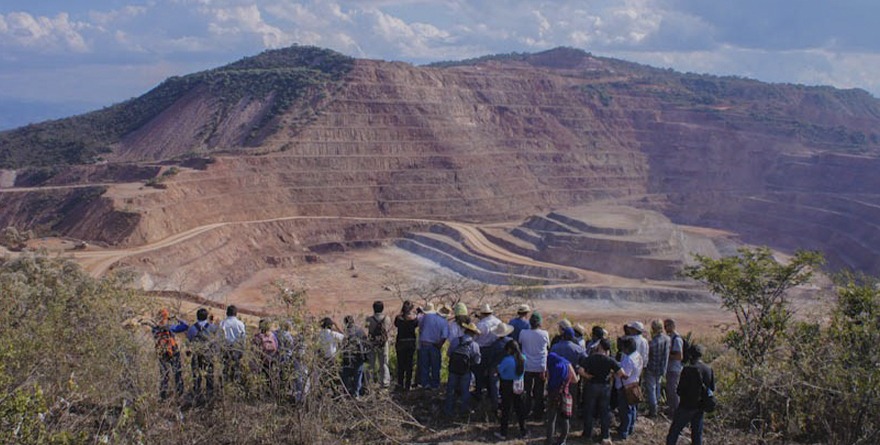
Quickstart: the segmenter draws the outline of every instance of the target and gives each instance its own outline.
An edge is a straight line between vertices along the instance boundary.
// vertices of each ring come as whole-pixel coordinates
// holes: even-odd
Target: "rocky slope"
[[[92,141],[69,137],[141,109],[123,104],[127,114],[88,115],[0,133],[0,159],[20,177],[29,177],[24,149],[58,153],[58,147],[70,147],[72,161],[85,161],[99,152],[112,163],[153,163],[189,153],[212,157],[212,163],[164,177],[161,191],[109,184],[106,194],[81,206],[89,227],[46,219],[45,228],[87,239],[136,246],[214,222],[259,220],[300,215],[411,218],[433,221],[499,222],[604,199],[660,211],[675,222],[724,228],[739,232],[747,241],[785,248],[817,248],[827,252],[834,264],[880,273],[880,232],[877,227],[880,102],[863,91],[760,83],[752,80],[683,74],[593,56],[570,49],[419,67],[401,63],[348,59],[315,49],[290,48],[247,59],[214,71],[170,80],[134,103],[150,110]],[[0,223],[32,224],[27,200],[49,195],[62,202],[70,190],[55,189],[36,192],[0,193]],[[252,85],[233,94],[228,87]]]

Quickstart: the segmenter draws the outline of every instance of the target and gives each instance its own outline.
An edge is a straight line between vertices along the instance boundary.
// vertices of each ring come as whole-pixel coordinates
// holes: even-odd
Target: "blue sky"
[[[418,63],[465,58],[510,51],[533,52],[559,46],[572,46],[603,55],[686,71],[747,76],[766,81],[832,85],[843,88],[862,88],[880,97],[880,2],[873,0],[494,0],[476,1],[374,0],[298,1],[276,0],[2,0],[0,7],[0,129],[104,106],[144,93],[167,77],[221,65],[264,50],[298,43],[327,47],[353,56]]]

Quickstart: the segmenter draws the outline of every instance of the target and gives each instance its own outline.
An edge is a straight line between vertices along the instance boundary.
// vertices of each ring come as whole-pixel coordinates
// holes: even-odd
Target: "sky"
[[[265,50],[297,44],[326,47],[355,57],[403,61],[417,64],[511,52],[536,52],[559,46],[576,47],[597,54],[688,72],[745,76],[765,81],[861,88],[880,98],[880,1],[874,0],[466,0],[144,0],[0,0],[0,129],[103,107],[143,94],[169,76],[182,75],[222,65]]]

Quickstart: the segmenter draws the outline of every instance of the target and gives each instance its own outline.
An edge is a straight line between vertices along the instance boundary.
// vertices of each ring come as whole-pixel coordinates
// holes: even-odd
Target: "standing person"
[[[223,345],[224,382],[242,382],[243,374],[242,376],[241,361],[246,343],[246,332],[244,323],[237,316],[237,307],[234,305],[229,305],[226,311],[227,317],[220,322],[220,329],[223,333],[225,341]]]
[[[521,351],[517,340],[510,339],[504,346],[504,356],[497,366],[497,370],[500,381],[501,405],[500,431],[495,433],[496,437],[502,440],[507,440],[508,434],[508,426],[512,409],[516,414],[521,438],[528,436],[525,424],[526,416],[522,395],[524,390],[525,357]]]
[[[481,309],[478,316],[479,320],[476,325],[480,333],[474,339],[480,348],[483,359],[479,365],[475,366],[474,370],[475,388],[474,396],[478,401],[482,400],[483,392],[487,392],[490,396],[494,394],[496,399],[492,402],[491,406],[497,406],[497,391],[490,390],[490,375],[494,369],[494,365],[488,362],[485,358],[489,353],[489,349],[498,337],[492,332],[496,327],[502,324],[501,320],[494,315],[490,304],[484,304]]]
[[[447,320],[436,312],[432,303],[427,303],[424,314],[419,321],[419,328],[418,335],[419,341],[418,364],[420,387],[427,389],[438,389],[440,385],[441,355],[442,347],[449,335]]]
[[[356,324],[353,316],[344,316],[345,336],[342,347],[342,378],[344,386],[348,394],[356,398],[363,395],[364,377],[364,370],[369,354],[368,341],[367,334],[360,328]]]
[[[374,314],[367,318],[367,327],[369,335],[369,342],[370,346],[369,361],[372,374],[375,381],[380,384],[383,389],[387,389],[390,385],[389,352],[389,342],[391,322],[389,318],[383,313],[385,304],[381,301],[375,301],[372,306]]]
[[[664,328],[662,320],[654,320],[651,324],[652,339],[649,345],[649,358],[647,366],[644,370],[644,380],[647,393],[648,413],[648,417],[652,418],[657,416],[658,412],[658,402],[661,391],[661,380],[666,375],[670,349],[670,338],[664,334]]]
[[[496,339],[490,346],[485,349],[481,348],[481,365],[487,369],[488,377],[488,397],[491,414],[495,415],[499,406],[499,379],[497,369],[500,362],[506,354],[505,351],[506,344],[514,340],[509,337],[514,328],[507,323],[500,323],[493,328],[491,332]]]
[[[581,358],[585,356],[584,349],[577,343],[574,328],[570,327],[562,329],[562,339],[550,348],[550,353],[555,353],[564,358],[573,365],[577,364]],[[574,406],[579,406],[580,396],[577,386],[571,389],[570,393],[573,399]]]
[[[585,350],[585,354],[589,355],[593,353],[600,340],[606,338],[607,334],[604,328],[598,325],[594,325],[591,330],[591,337],[590,341],[586,343]]]
[[[605,443],[610,443],[610,431],[611,415],[610,410],[611,388],[611,381],[614,377],[621,378],[627,377],[621,368],[620,364],[610,356],[611,344],[608,339],[601,338],[597,343],[593,353],[581,359],[578,365],[578,373],[585,379],[582,408],[584,424],[583,437],[589,440],[592,435],[594,418],[598,417],[600,421],[600,439]]]
[[[168,388],[170,377],[173,372],[175,383],[175,392],[178,397],[183,395],[184,389],[179,346],[174,335],[188,330],[188,325],[176,317],[170,317],[168,310],[164,308],[157,313],[155,322],[151,327],[160,368],[160,399],[165,400],[168,396]],[[173,325],[170,324],[170,318],[174,318],[178,322]]]
[[[562,339],[550,348],[550,353],[555,353],[563,357],[570,363],[574,364],[578,363],[580,359],[586,355],[584,349],[576,343],[574,328],[564,328],[562,334]]]
[[[397,329],[397,334],[395,342],[395,347],[397,358],[397,390],[410,391],[413,381],[413,372],[415,352],[417,347],[417,341],[416,330],[419,325],[419,320],[413,304],[410,300],[406,300],[403,304],[400,313],[394,318],[394,324]]]
[[[275,389],[276,380],[275,375],[275,367],[278,351],[278,342],[273,332],[270,331],[270,324],[268,320],[261,319],[258,324],[259,332],[253,337],[252,342],[254,349],[259,360],[261,370],[263,375],[266,380],[270,393]]]
[[[550,345],[551,347],[563,340],[563,333],[565,329],[573,328],[572,323],[567,319],[563,318],[558,321],[557,324],[558,331],[551,339]]]
[[[677,333],[675,320],[667,318],[664,322],[664,328],[667,334],[670,338],[670,349],[666,377],[666,385],[667,405],[668,409],[667,413],[671,418],[677,409],[679,400],[677,390],[683,367],[683,363],[685,347],[683,337]]]
[[[529,314],[531,313],[531,309],[528,304],[521,304],[517,309],[517,316],[511,319],[508,324],[512,325],[514,329],[510,337],[518,341],[521,331],[530,329],[529,318]]]
[[[302,356],[298,353],[297,349],[302,347],[302,341],[296,339],[292,332],[292,324],[289,320],[284,320],[279,323],[279,327],[274,333],[276,339],[278,344],[278,353],[277,357],[278,375],[283,394],[288,395],[292,394],[296,395],[300,393],[302,372],[300,366],[302,362]],[[292,377],[294,382],[290,383]]]
[[[329,317],[324,317],[320,323],[320,330],[318,336],[318,341],[324,356],[326,358],[335,364],[339,348],[345,337],[338,325]]]
[[[480,333],[478,328],[472,323],[468,322],[462,325],[464,333],[456,343],[455,349],[450,345],[451,351],[449,355],[448,377],[445,404],[445,413],[452,418],[456,413],[456,393],[460,394],[461,409],[466,413],[470,413],[470,388],[473,367],[481,362],[480,348],[472,338]]]
[[[450,345],[447,351],[447,355],[451,353],[455,348],[459,340],[464,334],[464,330],[463,325],[471,323],[471,319],[468,315],[468,310],[465,304],[460,301],[453,306],[453,317],[449,322],[449,339]]]
[[[643,368],[646,367],[649,360],[649,342],[644,338],[645,330],[644,325],[638,321],[634,321],[624,326],[624,330],[625,336],[633,339],[636,345],[636,349],[640,356],[642,361],[641,361]]]
[[[620,423],[618,427],[618,438],[624,440],[630,436],[634,431],[635,424],[637,419],[637,402],[631,401],[627,394],[628,391],[640,391],[639,380],[643,367],[642,361],[641,357],[636,348],[635,341],[631,336],[621,337],[619,343],[622,354],[622,358],[620,363],[623,371],[623,375],[616,378],[615,385],[618,390],[618,413]]]
[[[542,317],[540,313],[534,311],[529,320],[530,330],[525,330],[520,333],[520,343],[526,358],[524,383],[526,396],[525,404],[527,414],[536,419],[542,419],[544,414],[544,407],[545,373],[547,369],[547,363],[548,349],[550,341],[548,332],[541,329]]]
[[[712,369],[702,361],[704,350],[701,345],[694,345],[689,352],[690,364],[683,369],[677,390],[680,397],[680,403],[674,415],[666,440],[666,445],[675,445],[682,430],[686,425],[690,424],[692,445],[702,445],[704,410],[701,402],[714,394],[715,388],[714,373]]]
[[[586,355],[586,328],[581,324],[574,324],[573,328],[575,335],[575,341],[580,347],[584,349]]]
[[[196,315],[197,321],[187,331],[186,335],[192,352],[191,365],[193,380],[193,394],[196,400],[201,400],[204,395],[209,399],[214,396],[214,362],[216,354],[217,340],[219,329],[216,325],[211,324],[208,319],[209,315],[207,308],[198,308]],[[204,380],[204,394],[202,388]]]
[[[554,443],[559,444],[565,444],[570,430],[570,420],[573,409],[573,402],[570,392],[570,385],[578,381],[578,377],[571,363],[560,355],[550,351],[547,361],[547,394],[546,445],[554,445],[553,438],[555,434],[557,425],[559,425],[559,439]]]

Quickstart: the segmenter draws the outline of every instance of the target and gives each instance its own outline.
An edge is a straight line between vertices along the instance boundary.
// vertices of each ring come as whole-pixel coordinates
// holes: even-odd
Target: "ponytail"
[[[521,375],[524,373],[524,369],[525,361],[522,354],[519,343],[515,340],[510,340],[507,344],[505,348],[508,352],[513,355],[516,365],[515,369],[517,375]]]

